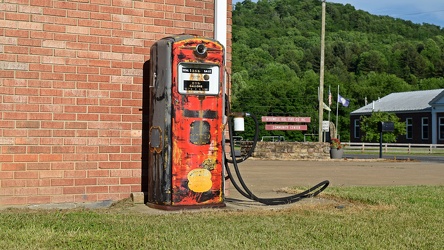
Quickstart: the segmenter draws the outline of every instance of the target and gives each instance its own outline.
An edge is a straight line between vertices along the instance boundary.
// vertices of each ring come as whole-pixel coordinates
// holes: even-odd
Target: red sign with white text
[[[269,116],[262,116],[262,122],[294,122],[309,123],[311,122],[311,118],[309,117],[287,117]]]
[[[266,124],[265,127],[266,130],[291,130],[306,131],[307,129],[307,125],[282,125]]]

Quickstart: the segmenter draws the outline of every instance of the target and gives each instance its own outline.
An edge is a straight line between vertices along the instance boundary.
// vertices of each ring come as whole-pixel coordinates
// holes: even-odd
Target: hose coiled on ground
[[[231,159],[228,159],[225,153],[225,166],[227,173],[228,177],[233,185],[239,193],[245,197],[259,202],[266,205],[279,205],[293,203],[305,198],[313,197],[317,195],[327,188],[329,184],[328,180],[323,181],[312,187],[300,193],[293,195],[284,197],[276,198],[260,198],[253,194],[251,190],[247,186],[244,181],[242,177],[239,169],[238,164],[244,161],[250,157],[254,151],[258,140],[259,130],[259,125],[256,117],[248,113],[244,116],[250,117],[254,120],[256,128],[252,148],[246,153],[248,154],[240,159],[236,159],[234,152],[235,152],[233,136],[233,132],[231,119],[232,118],[228,117],[228,123],[231,155]],[[229,163],[233,164],[235,172],[240,184],[240,187],[234,178],[230,168]]]

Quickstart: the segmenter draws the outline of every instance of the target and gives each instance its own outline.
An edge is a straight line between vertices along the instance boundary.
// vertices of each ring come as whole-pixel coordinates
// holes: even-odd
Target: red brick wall
[[[106,200],[116,200],[128,197],[130,193],[140,191],[141,173],[141,135],[142,71],[143,63],[149,59],[149,46],[159,39],[169,35],[187,33],[213,37],[214,0],[94,0],[62,1],[40,0],[1,0],[0,5],[0,205],[78,202],[92,202]],[[231,0],[228,12],[229,33],[231,33]],[[231,56],[230,41],[227,49],[228,69]]]

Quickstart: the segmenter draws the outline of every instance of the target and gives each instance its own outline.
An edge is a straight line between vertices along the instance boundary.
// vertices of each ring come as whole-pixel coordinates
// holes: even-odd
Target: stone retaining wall
[[[255,150],[252,157],[263,159],[295,160],[308,159],[330,159],[329,151],[330,149],[329,143],[307,142],[258,142]],[[242,148],[248,148],[251,143],[246,142],[242,144]]]

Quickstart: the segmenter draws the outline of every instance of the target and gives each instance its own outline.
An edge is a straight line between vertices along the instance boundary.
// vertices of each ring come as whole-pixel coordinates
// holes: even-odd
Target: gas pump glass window
[[[210,95],[219,95],[219,66],[210,64],[183,63],[179,63],[178,68],[178,86],[180,94]]]

